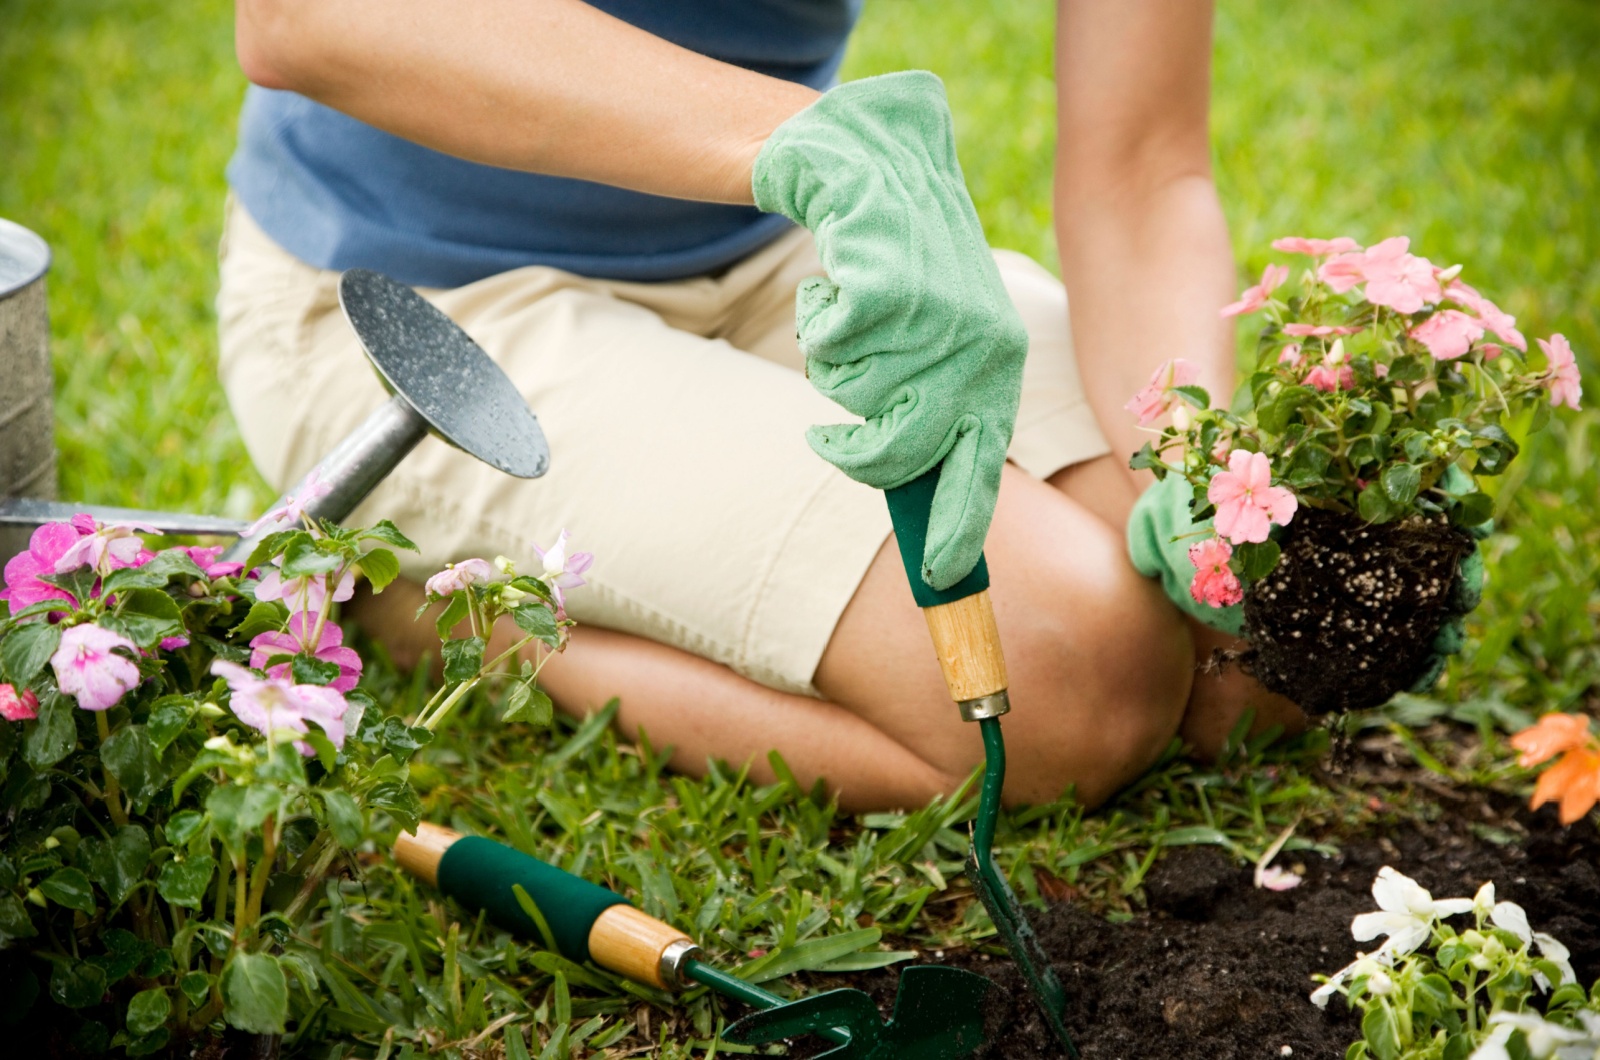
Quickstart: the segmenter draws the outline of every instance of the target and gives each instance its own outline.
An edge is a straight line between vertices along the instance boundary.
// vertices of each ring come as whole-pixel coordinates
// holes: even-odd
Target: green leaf
[[[39,890],[49,899],[59,905],[89,914],[94,913],[95,901],[90,881],[82,871],[76,868],[65,867],[58,869],[38,884]]]
[[[282,1034],[288,1014],[288,994],[287,981],[279,961],[273,955],[236,952],[222,973],[221,990],[224,1002],[224,1018],[229,1025],[246,1032],[260,1034]]]
[[[358,562],[362,571],[371,584],[374,593],[380,593],[400,575],[400,565],[393,552],[382,548],[375,548],[363,554]]]
[[[1459,497],[1450,509],[1450,518],[1452,523],[1464,527],[1478,526],[1489,520],[1493,513],[1493,499],[1481,492],[1474,492]]]
[[[178,986],[193,1007],[197,1008],[203,1005],[209,996],[213,979],[211,975],[197,971],[186,973],[179,981]]]
[[[130,724],[111,735],[101,746],[101,760],[107,770],[119,783],[141,811],[151,798],[160,791],[167,778],[157,753],[143,725]]]
[[[256,601],[250,608],[244,619],[229,632],[229,638],[247,640],[262,633],[282,630],[288,618],[288,610],[280,601]]]
[[[107,986],[113,985],[134,972],[136,968],[156,951],[154,946],[122,928],[111,928],[101,933],[100,940],[104,946],[104,952],[88,958],[105,972]]]
[[[309,534],[299,529],[288,529],[274,532],[259,541],[245,562],[244,569],[246,573],[262,566],[272,559],[282,554],[291,541],[298,537],[304,537],[309,540]]]
[[[99,884],[109,897],[113,906],[120,906],[143,877],[151,857],[151,845],[148,832],[140,825],[130,824],[122,827],[108,839],[86,837],[80,841],[77,859],[95,883]]]
[[[339,665],[335,662],[317,659],[306,655],[294,655],[291,662],[291,671],[294,681],[299,684],[326,685],[338,679],[341,671]]]
[[[345,558],[332,542],[324,543],[307,535],[291,542],[285,552],[280,571],[284,580],[333,572],[344,564]]]
[[[339,750],[332,742],[323,731],[313,726],[301,738],[312,747],[317,760],[325,771],[331,772],[337,765]]]
[[[143,588],[130,590],[119,595],[114,616],[118,631],[130,638],[139,648],[152,649],[165,637],[185,635],[180,609],[175,601],[164,590]],[[107,621],[108,627],[114,623]]]
[[[37,935],[37,931],[25,906],[19,897],[11,893],[0,893],[0,941],[33,937]]]
[[[86,1008],[97,1004],[101,1001],[107,986],[105,972],[92,962],[63,959],[56,962],[53,967],[49,987],[51,998],[66,1008]]]
[[[407,537],[389,520],[385,519],[380,521],[374,526],[361,534],[359,540],[378,540],[395,547],[418,553],[418,546]]]
[[[157,892],[169,903],[194,909],[201,909],[216,867],[215,859],[208,855],[204,854],[166,862],[158,875]]]
[[[1204,410],[1210,408],[1211,401],[1209,393],[1202,387],[1191,385],[1172,387],[1173,392],[1181,396],[1189,403],[1197,408]]]
[[[401,827],[409,831],[414,830],[422,815],[423,809],[419,799],[408,782],[398,779],[390,779],[376,783],[368,793],[367,801],[369,806],[388,811]]]
[[[87,602],[92,597],[97,574],[85,564],[69,572],[38,575],[41,580],[65,590],[79,603]]]
[[[1164,474],[1164,468],[1151,443],[1147,441],[1131,458],[1129,462],[1129,467],[1134,470],[1151,470],[1156,472],[1159,478]]]
[[[1385,466],[1380,476],[1380,484],[1387,498],[1396,505],[1406,505],[1415,499],[1421,484],[1421,470],[1415,464],[1398,463]]]
[[[1285,388],[1257,409],[1257,420],[1261,429],[1271,434],[1281,434],[1286,430],[1295,414],[1301,407],[1317,398],[1318,392],[1314,389],[1302,386],[1291,386]]]
[[[20,688],[31,683],[38,675],[59,646],[62,628],[45,622],[30,622],[14,627],[0,644],[0,658],[11,683]]]
[[[404,759],[432,740],[434,733],[423,727],[410,727],[400,718],[393,716],[385,717],[379,739],[383,747],[398,758]]]
[[[170,1037],[170,1031],[163,1026],[148,1034],[139,1037],[127,1042],[123,1047],[128,1057],[137,1057],[153,1055],[162,1051],[168,1044]]]
[[[171,1011],[171,1002],[163,988],[152,988],[138,992],[129,1001],[125,1019],[126,1027],[131,1034],[142,1036],[150,1034],[164,1025]]]
[[[161,753],[188,725],[198,706],[190,696],[164,696],[153,703],[145,723],[145,732],[157,754]]]
[[[557,647],[561,641],[556,617],[549,608],[541,604],[525,604],[512,610],[512,617],[519,628],[551,647]]]
[[[1375,1005],[1367,1011],[1362,1021],[1363,1038],[1369,1046],[1372,1053],[1381,1060],[1397,1060],[1400,1052],[1400,1043],[1397,1025],[1390,1009],[1382,1005]]]
[[[482,637],[475,636],[467,638],[445,641],[442,646],[444,665],[443,675],[446,682],[457,683],[469,680],[478,674],[482,666],[486,643]]]
[[[1247,542],[1234,547],[1234,557],[1239,560],[1241,577],[1248,581],[1257,581],[1264,578],[1274,570],[1279,561],[1281,553],[1280,546],[1271,539],[1258,543]]]
[[[125,568],[114,571],[103,580],[101,590],[103,596],[114,595],[129,589],[142,588],[165,588],[173,576],[184,575],[196,578],[204,578],[204,573],[187,554],[177,549],[170,549],[159,553],[148,562],[138,567]]]
[[[435,619],[436,630],[441,640],[449,640],[456,626],[467,618],[469,607],[468,599],[469,589],[453,594],[445,607]]]
[[[1379,524],[1392,520],[1397,513],[1391,501],[1377,484],[1370,484],[1358,496],[1358,511],[1361,517],[1370,523]]]
[[[214,788],[206,798],[206,809],[211,818],[214,830],[230,852],[236,853],[243,850],[246,840],[254,834],[266,817],[277,809],[281,801],[281,793],[270,787],[259,785],[225,784]]]
[[[189,809],[174,814],[169,818],[163,829],[168,843],[175,847],[184,847],[205,828],[206,820],[203,814]]]
[[[29,723],[23,745],[23,759],[34,771],[41,772],[51,767],[69,754],[77,743],[76,714],[77,709],[75,701],[52,691],[42,697],[37,720]]]
[[[847,956],[876,946],[883,934],[879,928],[862,928],[827,937],[811,939],[791,947],[777,950],[763,957],[733,969],[733,974],[747,982],[759,984],[803,970],[812,970]]]
[[[350,850],[358,845],[364,836],[365,826],[360,808],[353,797],[346,792],[330,789],[321,792],[329,829],[340,846]]]
[[[553,704],[549,696],[541,690],[528,684],[519,682],[514,687],[508,699],[508,706],[501,719],[505,722],[525,722],[538,726],[548,726],[553,720]]]

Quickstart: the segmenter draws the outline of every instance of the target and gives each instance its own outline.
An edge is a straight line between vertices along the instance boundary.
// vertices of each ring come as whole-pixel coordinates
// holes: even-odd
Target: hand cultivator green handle
[[[949,691],[966,720],[979,722],[985,749],[985,768],[966,872],[1050,1027],[1069,1058],[1079,1056],[1063,1021],[1064,991],[1040,945],[1012,888],[993,862],[992,847],[1005,777],[1005,748],[999,718],[1009,711],[1008,678],[988,590],[990,577],[982,554],[970,574],[946,590],[932,589],[921,576],[928,521],[940,470],[936,468],[886,494],[900,553],[914,597],[927,622]]]
[[[590,962],[635,981],[671,991],[697,983],[763,1011],[739,1021],[726,1031],[727,1040],[752,1044],[816,1033],[839,1045],[820,1056],[841,1060],[961,1060],[982,1044],[987,979],[957,969],[935,966],[907,968],[902,974],[893,1019],[882,1022],[875,1003],[862,991],[845,989],[815,994],[793,1002],[706,964],[702,952],[686,934],[636,909],[621,896],[504,845],[423,822],[414,835],[400,833],[393,849],[400,867],[510,931],[529,937],[546,936],[562,956],[579,963]],[[516,892],[519,886],[544,922],[542,927],[527,910]]]

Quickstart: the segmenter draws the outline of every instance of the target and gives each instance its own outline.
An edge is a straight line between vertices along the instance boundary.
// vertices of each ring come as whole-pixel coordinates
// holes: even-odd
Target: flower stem
[[[102,761],[104,782],[103,799],[111,819],[120,827],[125,826],[130,822],[121,803],[121,793],[119,783]],[[110,736],[109,723],[104,710],[95,712],[97,731],[102,748]]]

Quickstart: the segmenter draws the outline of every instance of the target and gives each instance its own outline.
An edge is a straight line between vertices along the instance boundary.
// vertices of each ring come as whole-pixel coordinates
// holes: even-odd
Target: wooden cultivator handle
[[[484,910],[499,926],[527,937],[539,938],[539,929],[517,899],[513,887],[520,884],[539,910],[561,955],[581,964],[588,960],[633,981],[672,991],[684,985],[683,967],[701,953],[685,933],[640,911],[614,892],[586,881],[504,845],[428,823],[420,823],[415,836],[401,831],[394,844],[394,859],[406,872],[450,895],[472,910]]]

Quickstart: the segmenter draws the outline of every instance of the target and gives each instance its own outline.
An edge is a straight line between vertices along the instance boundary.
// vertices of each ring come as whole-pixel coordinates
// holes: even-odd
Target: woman
[[[1210,753],[1248,708],[1264,723],[1294,723],[1299,712],[1238,674],[1198,669],[1226,639],[1185,620],[1127,561],[1121,527],[1144,481],[1125,467],[1141,440],[1121,406],[1161,362],[1178,355],[1204,366],[1203,386],[1231,393],[1232,336],[1216,312],[1232,296],[1233,264],[1207,158],[1210,4],[1196,0],[1062,0],[1059,19],[1056,223],[1066,289],[1025,257],[985,247],[956,165],[942,90],[928,74],[832,85],[859,0],[604,1],[238,0],[237,51],[250,81],[222,255],[222,377],[255,462],[273,485],[287,485],[383,398],[335,303],[337,270],[370,266],[420,287],[507,369],[541,417],[554,457],[545,479],[511,481],[430,439],[376,492],[366,510],[398,521],[423,547],[410,579],[468,555],[522,555],[562,526],[600,558],[569,606],[582,628],[541,679],[562,709],[577,713],[619,695],[619,725],[675,747],[674,765],[697,772],[709,757],[751,762],[759,780],[775,747],[803,782],[824,777],[848,809],[914,805],[958,785],[982,757],[978,736],[953,710],[899,563],[879,490],[945,460],[924,575],[934,585],[956,581],[985,547],[1012,678],[1010,800],[1050,800],[1070,785],[1095,804],[1148,767],[1176,733]],[[357,605],[356,616],[406,659],[426,643],[409,619],[421,594],[414,581]],[[866,421],[835,427],[847,415],[808,381]]]

